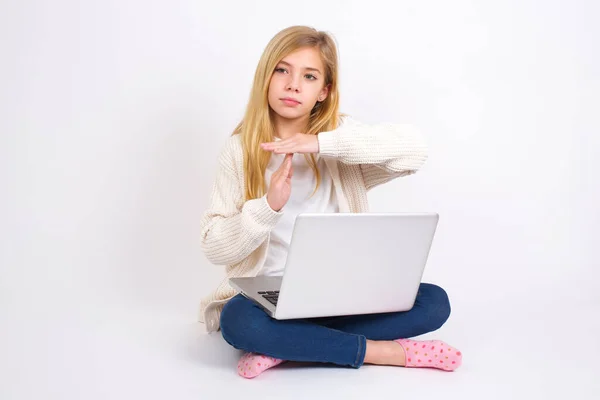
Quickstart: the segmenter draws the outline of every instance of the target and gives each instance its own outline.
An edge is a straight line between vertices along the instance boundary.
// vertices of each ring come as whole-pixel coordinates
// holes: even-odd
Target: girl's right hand
[[[293,172],[292,161],[293,153],[285,154],[285,158],[280,166],[271,177],[269,189],[267,195],[267,201],[270,207],[275,211],[279,212],[288,201],[291,193],[291,180]]]

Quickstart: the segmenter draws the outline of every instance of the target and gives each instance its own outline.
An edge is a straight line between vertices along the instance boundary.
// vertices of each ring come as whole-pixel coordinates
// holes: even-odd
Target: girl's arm
[[[204,213],[201,220],[201,243],[203,251],[211,263],[218,265],[228,265],[235,264],[243,260],[262,244],[283,213],[272,210],[266,200],[266,196],[243,202],[243,194],[239,190],[243,186],[240,181],[244,177],[238,176],[233,155],[240,143],[236,143],[238,138],[232,136],[220,155],[209,207]]]
[[[334,157],[347,164],[359,164],[367,190],[396,178],[413,174],[424,165],[428,156],[427,145],[419,132],[413,126],[398,124],[387,124],[371,125],[363,124],[345,115],[342,123],[336,130],[318,133],[319,153],[324,156]]]

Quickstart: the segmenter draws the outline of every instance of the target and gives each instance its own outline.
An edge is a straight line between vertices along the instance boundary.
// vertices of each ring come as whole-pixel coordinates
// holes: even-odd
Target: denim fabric
[[[409,311],[335,317],[286,320],[276,320],[267,315],[259,306],[241,295],[237,295],[227,302],[221,313],[220,326],[224,340],[234,348],[291,361],[332,363],[343,366],[358,368],[363,364],[366,350],[366,340],[392,340],[400,338],[409,338],[439,329],[449,317],[451,309],[447,294],[441,287],[426,283],[421,283],[413,308]]]

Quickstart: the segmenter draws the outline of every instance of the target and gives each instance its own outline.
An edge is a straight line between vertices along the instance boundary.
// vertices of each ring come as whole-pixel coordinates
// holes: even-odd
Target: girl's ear
[[[329,84],[322,89],[321,90],[320,92],[317,100],[320,102],[324,101],[327,97],[331,85]]]

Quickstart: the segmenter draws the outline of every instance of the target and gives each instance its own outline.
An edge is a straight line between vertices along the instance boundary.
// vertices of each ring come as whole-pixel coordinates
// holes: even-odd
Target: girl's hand
[[[287,202],[289,200],[291,193],[291,179],[293,175],[293,171],[292,160],[293,154],[287,154],[279,168],[275,171],[271,177],[270,183],[267,195],[267,202],[272,210],[279,212]]]
[[[280,141],[265,143],[261,143],[261,148],[266,151],[271,151],[277,154],[304,153],[319,153],[319,145],[317,135],[310,135],[301,133],[297,133],[290,137]]]

